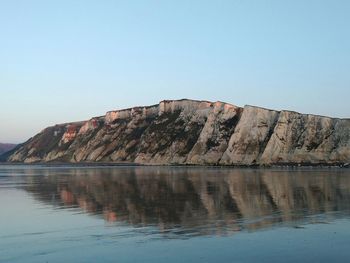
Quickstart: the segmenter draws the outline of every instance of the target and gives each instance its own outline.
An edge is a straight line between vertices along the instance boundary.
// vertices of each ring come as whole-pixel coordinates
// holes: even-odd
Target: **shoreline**
[[[318,164],[306,163],[302,164],[294,163],[276,164],[268,165],[225,165],[193,164],[146,164],[132,163],[98,162],[81,162],[77,163],[67,162],[37,162],[33,163],[13,162],[0,162],[0,166],[23,166],[58,167],[62,167],[66,166],[73,167],[167,167],[172,168],[176,167],[183,168],[227,168],[260,169],[283,168],[316,168],[333,169],[335,168],[350,169],[350,163]]]

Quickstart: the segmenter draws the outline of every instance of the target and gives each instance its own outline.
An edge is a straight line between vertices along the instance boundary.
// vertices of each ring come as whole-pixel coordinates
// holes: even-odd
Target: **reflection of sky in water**
[[[347,246],[350,236],[349,214],[350,210],[350,170],[248,170],[188,168],[146,168],[30,169],[6,167],[0,170],[0,262],[94,262],[98,261],[115,262],[162,262],[166,261],[175,262],[228,262],[280,261],[287,262],[303,261],[314,262],[344,262],[350,255]]]

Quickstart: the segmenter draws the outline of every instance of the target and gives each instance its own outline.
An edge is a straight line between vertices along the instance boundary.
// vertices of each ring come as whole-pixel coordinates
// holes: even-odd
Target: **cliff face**
[[[200,164],[223,165],[261,165],[284,164],[344,164],[350,162],[350,119],[338,119],[312,115],[308,115],[287,111],[276,111],[250,106],[242,108],[222,102],[216,102],[185,100],[163,101],[156,105],[108,112],[105,116],[92,118],[90,121],[56,125],[45,129],[25,143],[7,159],[12,162],[24,162],[28,163],[57,161],[74,162],[124,162],[144,164]]]

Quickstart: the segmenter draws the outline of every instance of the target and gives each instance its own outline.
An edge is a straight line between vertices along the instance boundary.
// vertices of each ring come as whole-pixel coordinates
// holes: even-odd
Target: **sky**
[[[284,109],[307,113],[346,118],[350,116],[350,1],[332,0],[283,0],[239,0],[219,1],[191,0],[157,1],[61,0],[57,1],[37,0],[0,0],[0,142],[19,143],[27,140],[45,127],[59,123],[89,119],[94,116],[104,115],[106,111],[141,105],[151,105],[165,99],[178,99],[185,98],[226,102],[241,106],[248,104],[279,110]]]

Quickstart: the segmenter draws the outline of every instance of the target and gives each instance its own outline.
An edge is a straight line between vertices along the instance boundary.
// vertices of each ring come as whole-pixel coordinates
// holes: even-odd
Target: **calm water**
[[[155,167],[68,167],[0,166],[0,262],[213,262],[350,262],[350,169],[293,169],[252,170],[248,169]]]

